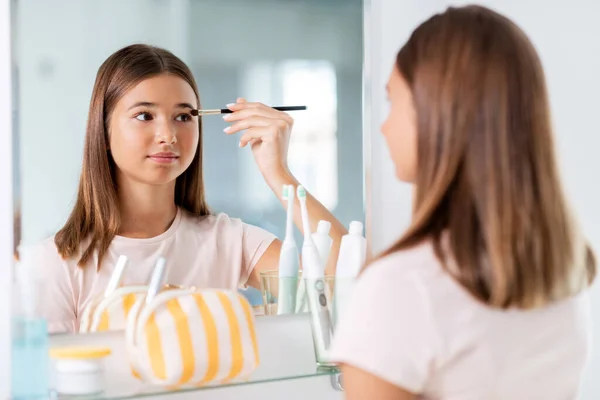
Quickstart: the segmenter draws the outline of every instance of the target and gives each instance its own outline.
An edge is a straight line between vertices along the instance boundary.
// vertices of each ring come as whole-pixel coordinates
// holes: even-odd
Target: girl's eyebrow
[[[154,103],[148,102],[137,102],[127,109],[130,110],[137,107],[147,107],[151,108],[156,107],[158,106]]]
[[[130,110],[137,107],[146,107],[153,108],[157,107],[157,103],[147,102],[137,102],[127,109]],[[175,106],[175,108],[185,108],[194,109],[194,108],[191,104],[187,103],[180,103]]]

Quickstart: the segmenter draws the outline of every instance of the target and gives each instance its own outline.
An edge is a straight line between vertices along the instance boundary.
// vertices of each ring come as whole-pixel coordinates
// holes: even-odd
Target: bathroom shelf
[[[341,376],[336,368],[320,367],[316,364],[308,314],[297,314],[271,317],[260,317],[256,319],[256,328],[260,354],[260,365],[247,380],[235,380],[224,383],[201,386],[161,387],[142,382],[133,377],[127,358],[123,332],[109,332],[80,335],[51,335],[51,347],[72,346],[99,346],[111,348],[112,354],[106,359],[107,381],[107,389],[101,394],[94,396],[58,396],[59,399],[111,400],[143,398],[153,396],[178,395],[220,388],[304,379],[322,376],[330,376],[331,388],[332,393],[341,390]]]
[[[58,396],[58,400],[115,400],[144,398],[154,396],[174,395],[227,387],[247,385],[303,379],[321,376],[332,376],[332,382],[337,382],[339,374],[336,369],[329,369],[315,368],[314,365],[296,366],[297,370],[289,374],[282,374],[262,373],[261,367],[248,379],[244,381],[234,381],[226,383],[209,385],[198,387],[192,387],[168,388],[140,383],[136,385],[129,382],[124,382],[121,384],[112,384],[103,394],[88,396]],[[332,389],[340,390],[334,386]]]

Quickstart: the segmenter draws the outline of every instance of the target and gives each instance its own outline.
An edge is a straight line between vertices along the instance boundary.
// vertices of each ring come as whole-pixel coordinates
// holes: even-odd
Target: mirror
[[[75,203],[81,169],[88,109],[97,70],[106,58],[120,48],[133,43],[144,43],[167,49],[183,60],[190,68],[197,82],[203,108],[222,108],[239,97],[271,105],[307,105],[307,110],[289,114],[295,119],[288,154],[288,163],[292,174],[347,228],[351,220],[364,221],[362,134],[362,34],[363,6],[359,0],[232,0],[225,2],[205,0],[133,0],[125,2],[115,0],[70,2],[63,0],[43,1],[19,0],[17,4],[14,43],[16,54],[17,143],[19,148],[15,170],[19,172],[16,190],[19,194],[20,239],[27,243],[35,243],[52,236],[63,226]],[[227,124],[220,116],[205,116],[203,120],[203,171],[206,197],[211,210],[261,228],[281,238],[285,235],[285,210],[263,178],[249,149],[238,148],[239,133],[233,137],[222,133]],[[251,288],[239,289],[259,311],[263,300],[259,291]],[[73,296],[81,304],[92,302],[89,294],[74,291]],[[84,279],[78,272],[70,274],[70,279],[79,283]],[[301,245],[301,236],[296,228],[296,241]]]

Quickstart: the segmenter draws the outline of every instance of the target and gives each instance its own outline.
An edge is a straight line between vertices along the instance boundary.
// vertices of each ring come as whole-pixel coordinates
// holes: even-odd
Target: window
[[[245,68],[242,75],[243,91],[250,99],[258,99],[271,105],[307,105],[307,111],[292,113],[295,123],[288,153],[288,164],[298,180],[330,210],[336,207],[338,200],[337,146],[337,93],[335,69],[329,62],[323,61],[295,60],[287,60],[275,63],[267,62],[253,63]],[[249,203],[263,206],[275,201],[256,168],[251,167],[254,163],[251,152],[247,152],[244,160],[241,164],[245,197],[250,194]]]

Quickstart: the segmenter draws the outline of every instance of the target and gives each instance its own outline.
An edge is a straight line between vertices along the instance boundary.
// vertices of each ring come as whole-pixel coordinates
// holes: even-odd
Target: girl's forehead
[[[189,83],[182,78],[174,75],[159,75],[144,79],[133,86],[121,97],[120,102],[127,103],[138,103],[145,102],[154,104],[158,106],[171,106],[183,103],[188,103],[196,107],[196,95]]]

